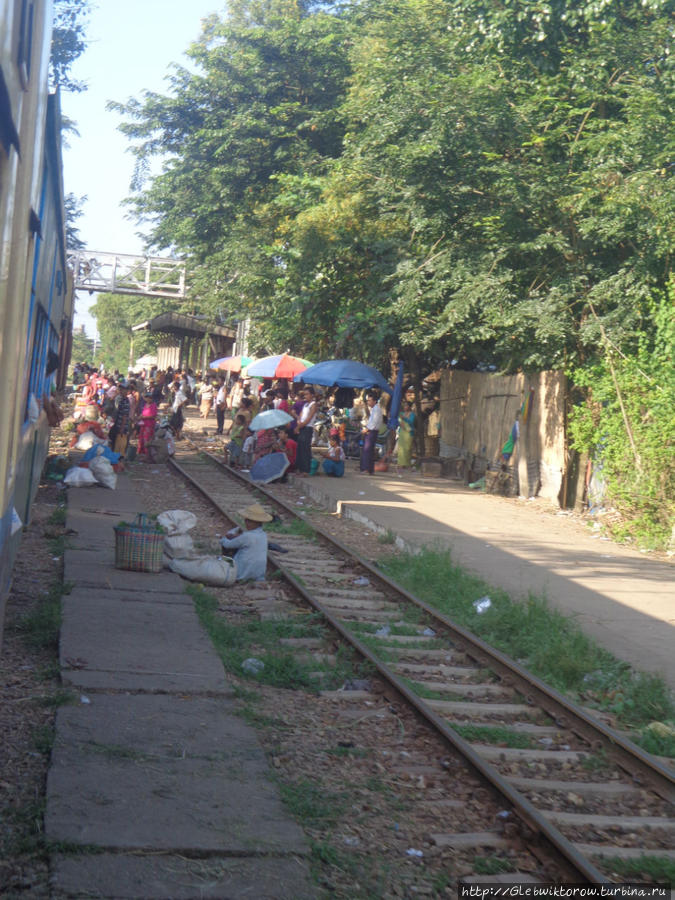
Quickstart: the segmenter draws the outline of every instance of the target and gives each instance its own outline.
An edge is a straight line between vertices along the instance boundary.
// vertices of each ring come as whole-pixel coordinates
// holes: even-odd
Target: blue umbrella
[[[403,393],[403,377],[404,365],[402,361],[398,365],[398,371],[393,393],[391,403],[387,425],[392,432],[398,427],[399,421],[399,415]]]
[[[374,387],[391,394],[392,388],[378,370],[357,361],[349,360],[342,360],[328,360],[309,367],[304,371],[294,377],[294,382],[302,382],[306,384],[358,388],[370,388]]]
[[[268,483],[280,478],[285,472],[289,465],[288,457],[283,452],[275,452],[266,455],[257,460],[252,467],[250,471],[250,479],[257,482]]]

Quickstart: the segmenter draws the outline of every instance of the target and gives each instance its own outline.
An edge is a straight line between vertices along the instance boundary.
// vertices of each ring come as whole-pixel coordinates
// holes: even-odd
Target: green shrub
[[[607,343],[604,354],[595,364],[575,371],[572,375],[575,384],[585,392],[586,403],[575,408],[570,415],[569,430],[572,445],[576,450],[591,454],[606,483],[605,502],[620,514],[619,521],[609,521],[608,526],[615,538],[634,541],[644,549],[664,549],[671,540],[675,523],[675,363],[672,356],[675,343],[675,289],[671,288],[667,295],[653,301],[645,316],[650,326],[636,346],[624,352]]]

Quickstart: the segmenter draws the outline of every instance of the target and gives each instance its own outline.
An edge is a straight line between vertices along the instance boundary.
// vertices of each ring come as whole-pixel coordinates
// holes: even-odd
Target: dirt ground
[[[62,692],[57,663],[56,642],[39,640],[39,623],[32,627],[30,621],[62,577],[62,559],[59,546],[64,527],[49,522],[57,506],[59,491],[54,485],[40,487],[33,511],[33,519],[24,534],[14,569],[13,585],[7,604],[0,668],[2,687],[0,694],[0,733],[2,737],[2,751],[0,755],[0,897],[47,897],[47,866],[42,837],[42,824],[46,779],[56,705]]]

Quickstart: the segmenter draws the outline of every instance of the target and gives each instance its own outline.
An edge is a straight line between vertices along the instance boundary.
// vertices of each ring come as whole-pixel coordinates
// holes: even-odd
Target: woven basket
[[[165,534],[156,524],[152,524],[146,514],[139,514],[133,524],[126,524],[115,526],[115,568],[133,571],[159,573],[162,568],[162,557]]]

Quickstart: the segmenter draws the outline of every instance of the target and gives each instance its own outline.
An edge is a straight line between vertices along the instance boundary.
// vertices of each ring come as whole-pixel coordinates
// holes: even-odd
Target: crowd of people
[[[229,464],[247,470],[262,457],[273,452],[284,452],[289,462],[288,470],[302,478],[319,470],[332,478],[344,475],[346,456],[343,444],[348,431],[354,436],[362,431],[365,437],[361,469],[372,473],[375,459],[375,443],[384,427],[384,411],[377,396],[371,393],[366,400],[351,390],[323,395],[313,387],[280,381],[266,380],[254,386],[250,380],[236,377],[228,390],[222,383],[216,394],[217,433],[222,433],[226,411],[230,413],[232,420],[226,452]],[[290,418],[285,425],[274,428],[250,429],[251,421],[258,413],[274,409],[282,410]],[[324,457],[320,465],[314,454]],[[338,399],[345,405],[337,406]]]
[[[174,441],[181,438],[184,425],[184,407],[195,401],[196,379],[191,369],[159,371],[155,368],[122,376],[117,370],[111,373],[78,362],[73,369],[73,385],[75,392],[75,406],[73,417],[79,433],[93,425],[106,428],[111,449],[124,460],[129,450],[129,441],[134,438],[138,440],[134,452],[140,457],[160,459],[171,452]]]
[[[289,467],[277,479],[284,481],[290,471],[301,477],[322,473],[331,478],[342,478],[347,458],[359,459],[360,474],[374,474],[395,453],[399,469],[412,466],[417,420],[411,403],[404,397],[399,413],[396,433],[387,427],[389,395],[336,387],[321,391],[312,385],[296,384],[289,380],[256,379],[216,372],[195,373],[190,369],[160,371],[155,367],[121,375],[78,363],[73,370],[75,401],[73,420],[78,437],[90,429],[101,442],[108,442],[104,452],[115,467],[133,456],[156,463],[166,460],[175,450],[175,441],[182,438],[186,408],[193,403],[200,421],[215,420],[215,435],[222,435],[226,462],[235,468],[249,470],[266,455],[277,452],[286,455]],[[221,542],[225,554],[236,554],[236,579],[240,580],[265,578],[267,541],[262,525],[271,518],[258,504],[239,511],[245,524],[229,532]],[[259,414],[277,410],[283,415],[270,417],[276,427],[260,427]]]
[[[215,435],[225,435],[228,422],[225,460],[236,469],[249,470],[260,458],[275,451],[286,454],[289,464],[287,469],[300,477],[320,473],[337,478],[344,476],[346,459],[360,457],[359,472],[369,474],[386,465],[396,446],[397,466],[404,469],[412,467],[417,422],[411,403],[405,398],[400,409],[398,431],[393,435],[386,429],[388,395],[345,388],[331,388],[322,393],[311,385],[295,384],[290,380],[256,379],[216,372],[195,373],[190,369],[145,369],[122,376],[117,370],[111,373],[78,363],[72,372],[76,395],[74,418],[80,423],[93,422],[105,424],[111,448],[124,459],[131,439],[136,439],[135,453],[142,458],[156,459],[172,452],[173,442],[182,438],[187,405],[195,404],[203,421],[215,417]],[[281,410],[290,418],[277,428],[250,428],[256,414],[270,410]]]

